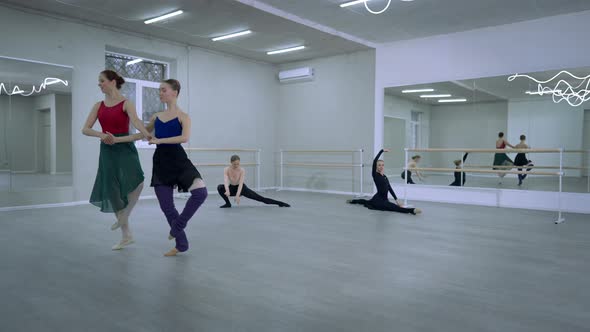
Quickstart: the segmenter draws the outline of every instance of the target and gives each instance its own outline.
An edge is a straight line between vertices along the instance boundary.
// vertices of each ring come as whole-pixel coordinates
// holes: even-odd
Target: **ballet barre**
[[[364,168],[363,159],[363,149],[349,150],[288,150],[280,149],[280,185],[279,190],[284,189],[284,167],[299,167],[322,168],[360,168],[359,194],[363,195],[363,166]],[[307,154],[322,153],[339,154],[350,153],[354,156],[355,153],[359,153],[359,157],[360,163],[357,164],[353,163],[349,164],[341,163],[310,163],[288,162],[284,161],[285,154],[290,154]]]
[[[507,174],[527,174],[536,175],[557,176],[559,179],[558,204],[558,217],[555,223],[558,224],[566,221],[562,216],[562,192],[564,169],[573,169],[563,165],[563,153],[588,153],[588,150],[567,150],[563,148],[555,149],[491,149],[441,148],[421,149],[405,148],[405,162],[404,166],[405,184],[404,188],[407,193],[408,179],[408,171],[414,170],[418,171],[441,172],[461,172],[461,178],[460,182],[462,187],[464,172],[476,173]],[[461,162],[461,168],[427,168],[421,167],[407,168],[409,152],[460,152],[460,161],[463,158],[463,154],[468,152],[473,153],[559,153],[559,166],[539,167],[535,168],[557,169],[557,172],[543,172],[538,171],[532,172],[525,170],[518,171],[497,169],[496,170],[484,169],[466,168]],[[505,165],[490,166],[493,168],[519,168],[524,169],[536,167]],[[590,171],[588,177],[588,190],[590,193]],[[407,206],[407,194],[404,199]],[[577,169],[587,169],[585,168],[574,168]]]
[[[255,154],[255,163],[240,163],[241,166],[250,166],[255,167],[256,171],[256,190],[260,190],[261,176],[260,178],[261,154],[261,149],[255,149],[233,148],[185,148],[186,151],[191,152],[250,152]],[[222,167],[229,166],[229,163],[194,163],[195,166],[200,167]]]

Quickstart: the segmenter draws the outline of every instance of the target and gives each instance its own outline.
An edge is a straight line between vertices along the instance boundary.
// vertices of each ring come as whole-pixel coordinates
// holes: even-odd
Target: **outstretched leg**
[[[264,197],[253,191],[244,184],[242,190],[242,196],[246,197],[253,200],[261,202],[265,204],[270,204],[277,205],[281,207],[290,207],[290,205],[286,203],[268,198]]]

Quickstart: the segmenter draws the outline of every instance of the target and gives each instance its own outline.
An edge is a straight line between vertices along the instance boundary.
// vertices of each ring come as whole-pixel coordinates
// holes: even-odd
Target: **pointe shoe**
[[[417,215],[422,213],[422,210],[418,208],[415,208],[414,211],[414,215]]]
[[[114,223],[114,224],[109,228],[113,231],[121,227],[122,224],[118,221]]]
[[[173,240],[174,238],[170,233],[168,236],[168,240]]]
[[[125,239],[121,240],[121,242],[117,244],[112,247],[112,250],[120,250],[127,246],[128,246],[134,243],[134,240],[131,238],[127,238],[129,239]]]
[[[177,255],[179,251],[175,248],[172,249],[168,252],[164,254],[164,256],[169,257],[176,256],[176,253]]]
[[[352,204],[352,199],[349,199],[345,201],[347,202],[345,203]]]

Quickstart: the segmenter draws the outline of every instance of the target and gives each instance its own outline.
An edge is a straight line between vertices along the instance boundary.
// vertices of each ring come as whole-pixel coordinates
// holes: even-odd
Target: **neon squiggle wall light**
[[[388,0],[387,4],[383,10],[379,11],[374,11],[370,9],[367,3],[369,1],[364,1],[364,5],[367,10],[368,11],[373,14],[378,15],[376,14],[380,14],[384,12],[388,9],[390,5],[392,0]]]
[[[510,82],[520,77],[526,78],[537,83],[537,90],[527,92],[527,94],[534,95],[552,95],[553,102],[558,103],[562,101],[566,101],[570,105],[574,107],[579,106],[590,99],[590,92],[589,88],[590,84],[590,75],[583,77],[579,77],[567,71],[561,71],[546,81],[538,80],[531,76],[523,74],[515,74],[507,78]],[[548,84],[557,79],[562,74],[568,75],[572,78],[581,82],[577,85],[573,85],[563,79],[556,80],[554,87],[544,86],[544,84]]]
[[[64,86],[68,86],[69,84],[67,80],[60,80],[62,79],[48,77],[44,79],[43,83],[37,87],[33,84],[32,90],[28,92],[22,89],[16,85],[13,87],[11,92],[8,91],[4,83],[0,83],[0,95],[3,93],[9,96],[14,95],[19,95],[27,97],[33,95],[34,93],[38,93],[47,88],[47,86],[60,83],[64,85]]]

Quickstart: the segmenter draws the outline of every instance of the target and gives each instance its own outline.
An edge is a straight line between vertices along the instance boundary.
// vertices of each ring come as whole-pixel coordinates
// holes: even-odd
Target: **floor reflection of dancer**
[[[383,152],[389,152],[389,149],[382,149],[377,155],[373,161],[372,172],[373,179],[377,188],[377,192],[370,200],[362,199],[347,200],[348,204],[360,204],[370,209],[375,210],[398,212],[402,213],[413,214],[415,215],[421,213],[421,210],[417,208],[404,208],[399,205],[401,205],[394,191],[393,190],[387,177],[384,173],[384,161],[379,159],[379,158]],[[397,203],[390,202],[388,199],[388,191],[392,195],[396,202]]]

